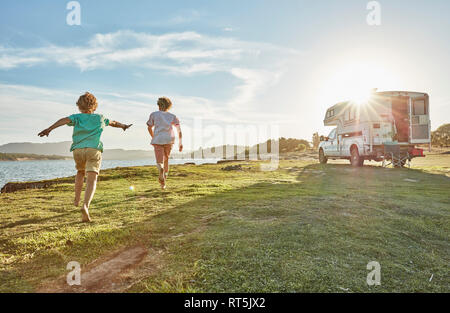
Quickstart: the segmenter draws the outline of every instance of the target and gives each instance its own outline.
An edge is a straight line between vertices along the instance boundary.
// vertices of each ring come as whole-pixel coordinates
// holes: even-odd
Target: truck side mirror
[[[325,140],[324,136],[322,134],[319,139],[320,139],[321,142]]]

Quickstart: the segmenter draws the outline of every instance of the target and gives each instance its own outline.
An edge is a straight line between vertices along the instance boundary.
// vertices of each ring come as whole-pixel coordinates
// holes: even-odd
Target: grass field
[[[279,170],[271,172],[260,171],[258,163],[236,162],[244,167],[242,171],[222,171],[224,165],[172,166],[166,192],[158,188],[155,166],[105,170],[101,174],[97,192],[91,207],[92,224],[80,224],[80,211],[72,206],[73,184],[69,181],[39,190],[30,190],[0,195],[0,292],[33,292],[65,280],[68,261],[79,261],[83,269],[91,264],[127,247],[141,246],[148,250],[148,256],[143,261],[121,275],[120,279],[127,282],[119,291],[142,292],[450,292],[449,264],[450,258],[450,155],[430,155],[423,160],[413,161],[414,169],[385,169],[370,164],[356,169],[341,161],[325,165],[299,160],[281,161]],[[371,260],[381,263],[381,286],[366,285],[367,265]]]

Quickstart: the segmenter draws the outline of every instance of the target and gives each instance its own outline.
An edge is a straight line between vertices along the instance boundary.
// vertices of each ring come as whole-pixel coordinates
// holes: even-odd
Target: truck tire
[[[351,152],[350,162],[353,167],[359,167],[363,166],[364,160],[359,154],[359,152],[357,147],[352,147]]]
[[[326,164],[328,160],[328,159],[324,154],[324,152],[322,148],[320,149],[319,150],[319,162],[322,164]]]

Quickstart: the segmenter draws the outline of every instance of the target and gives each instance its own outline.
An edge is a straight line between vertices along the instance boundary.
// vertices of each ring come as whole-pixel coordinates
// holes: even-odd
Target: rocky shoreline
[[[52,185],[60,183],[66,183],[73,182],[74,176],[70,177],[60,178],[49,180],[40,181],[32,182],[10,182],[4,185],[1,189],[1,193],[9,193],[27,189],[38,189],[47,188],[51,186]]]

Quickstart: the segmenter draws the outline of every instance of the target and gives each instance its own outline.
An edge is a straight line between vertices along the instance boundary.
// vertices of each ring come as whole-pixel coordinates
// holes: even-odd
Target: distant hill
[[[51,156],[72,157],[70,150],[71,142],[68,141],[53,143],[32,143],[28,142],[20,143],[10,143],[0,146],[0,153],[18,153]],[[203,148],[193,151],[187,151],[180,154],[174,146],[172,158],[198,158],[207,157],[222,147],[223,154],[219,158],[224,158],[228,155],[242,157],[247,154],[251,148],[255,148],[259,153],[259,147],[261,143],[252,147],[248,147],[231,145],[226,145],[209,148]],[[145,159],[154,159],[153,151],[149,150],[135,150],[113,149],[105,149],[103,155],[103,159],[108,160],[122,160]],[[309,142],[302,139],[285,138],[281,137],[276,141],[279,145],[279,153],[300,152],[310,148]],[[267,141],[267,152],[270,153],[271,149],[270,141]]]
[[[28,142],[18,143],[10,143],[0,146],[0,153],[22,153],[29,154],[48,155],[71,156],[73,155],[70,151],[71,141],[64,141],[66,142],[48,143],[32,143]]]
[[[249,157],[249,151],[256,152],[259,156],[260,152],[260,147],[263,154],[272,152],[270,139],[264,143],[251,146],[227,145],[205,148],[201,148],[197,150],[181,153],[175,152],[170,155],[174,158],[208,158],[208,156],[223,158],[231,157],[237,159],[245,159]],[[306,140],[303,139],[287,138],[282,137],[274,141],[274,144],[278,144],[278,152],[281,154],[296,152],[305,152],[306,150],[311,148],[310,143]],[[222,150],[221,154],[216,152]]]
[[[49,143],[32,143],[28,142],[18,143],[10,143],[0,146],[0,153],[11,153],[15,154],[19,153],[26,154],[32,154],[44,156],[53,156],[70,157],[73,155],[70,151],[71,141],[63,141],[65,142]],[[119,160],[141,159],[146,158],[154,158],[152,151],[140,150],[107,149],[105,149],[103,155],[103,159],[108,160],[114,159]]]
[[[13,161],[34,160],[64,160],[69,159],[71,158],[67,156],[47,155],[28,154],[20,153],[0,153],[0,161]]]

